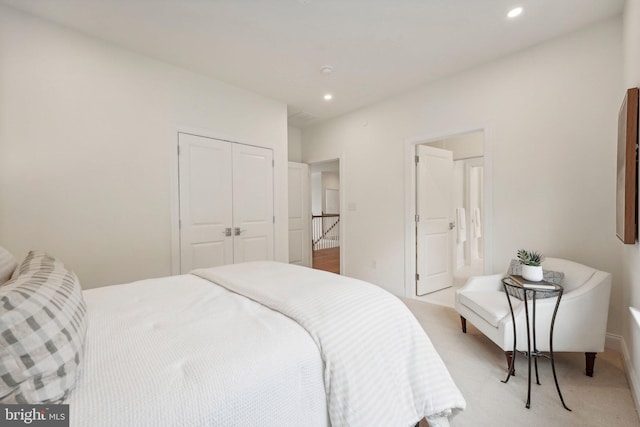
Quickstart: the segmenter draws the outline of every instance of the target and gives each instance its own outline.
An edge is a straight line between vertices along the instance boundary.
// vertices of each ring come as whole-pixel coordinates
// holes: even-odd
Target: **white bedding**
[[[192,274],[147,280],[85,291],[89,323],[84,360],[79,383],[69,399],[71,427],[181,426],[340,427],[409,427],[426,415],[431,427],[448,426],[447,416],[452,409],[464,407],[465,403],[430,341],[413,316],[399,300],[376,286],[344,277],[281,263],[259,262],[195,271],[218,285]]]
[[[325,364],[324,379],[330,420],[333,427],[411,426],[426,416],[431,427],[448,425],[447,416],[455,409],[464,409],[465,402],[426,334],[404,304],[392,295],[378,287],[358,280],[293,265],[273,262],[254,262],[197,270],[193,273],[269,307],[290,317],[306,329],[317,344]]]
[[[316,345],[305,330],[288,318],[263,306],[192,275],[182,275],[84,291],[89,320],[85,357],[78,386],[69,398],[71,427],[245,426],[276,427],[328,426],[323,379],[323,364]]]

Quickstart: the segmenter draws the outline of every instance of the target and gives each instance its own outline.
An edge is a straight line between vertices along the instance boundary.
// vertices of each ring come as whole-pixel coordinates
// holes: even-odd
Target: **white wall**
[[[322,172],[315,172],[311,174],[311,195],[312,215],[322,215],[323,211],[323,197],[322,176]]]
[[[336,213],[334,212],[329,212],[327,205],[326,193],[327,189],[331,189],[338,190],[340,189],[339,174],[332,172],[322,172],[322,205],[324,213]]]
[[[640,327],[630,314],[629,307],[640,308],[640,248],[637,243],[633,245],[625,245],[618,241],[622,254],[621,292],[615,303],[623,319],[621,332],[625,345],[623,349],[627,369],[631,382],[631,386],[636,398],[636,405],[640,404]],[[618,91],[618,102],[621,103],[626,89],[640,86],[640,0],[627,0],[625,5],[623,33],[624,47],[624,71],[623,82]]]
[[[288,157],[289,161],[301,163],[302,159],[302,150],[301,143],[302,145],[301,136],[301,129],[292,126],[288,126]]]
[[[357,210],[347,210],[341,224],[348,245],[344,246],[346,270],[350,275],[376,283],[398,295],[404,294],[405,241],[405,221],[410,221],[411,213],[406,213],[404,196],[407,141],[447,136],[470,130],[485,129],[486,167],[492,177],[493,271],[505,271],[509,261],[520,247],[538,250],[549,256],[565,257],[614,273],[614,286],[609,331],[617,333],[621,328],[621,315],[615,302],[620,300],[619,251],[614,230],[617,113],[619,108],[622,58],[621,19],[615,18],[502,59],[439,81],[319,125],[303,129],[303,158],[305,162],[341,157],[344,169],[342,175],[345,203],[357,205]]]
[[[287,113],[285,105],[223,83],[120,48],[0,6],[0,206],[0,243],[20,258],[31,248],[43,249],[61,258],[75,270],[85,288],[171,274],[171,171],[178,127],[202,129],[210,134],[274,149],[275,163],[276,258],[286,262],[288,257],[287,220]]]

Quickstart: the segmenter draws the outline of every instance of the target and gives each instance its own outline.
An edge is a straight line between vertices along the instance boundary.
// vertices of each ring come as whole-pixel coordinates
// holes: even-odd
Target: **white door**
[[[224,141],[179,133],[179,160],[180,224],[180,270],[184,274],[196,268],[209,267],[233,263],[233,240],[231,236],[232,218],[232,201],[231,144]]]
[[[453,208],[452,198],[453,176],[453,152],[428,146],[419,145],[417,148],[418,162],[416,166],[416,202],[418,219],[416,229],[417,248],[416,271],[418,276],[416,280],[417,294],[422,295],[452,286],[452,253],[451,246],[452,240]]]
[[[289,162],[288,173],[288,191],[289,201],[288,205],[289,217],[289,263],[311,267],[311,243],[310,230],[311,226],[310,221],[311,216],[310,205],[309,166],[303,163]]]
[[[234,263],[261,260],[274,260],[274,227],[273,174],[273,151],[269,149],[238,144],[233,144],[233,191]]]

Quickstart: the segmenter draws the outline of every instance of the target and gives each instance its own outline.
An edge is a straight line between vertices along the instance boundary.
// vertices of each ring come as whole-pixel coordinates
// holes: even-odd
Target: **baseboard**
[[[634,368],[631,359],[624,337],[607,333],[605,341],[605,347],[619,352],[623,358],[623,366],[629,385],[632,396],[637,412],[640,407],[640,384],[637,373]]]
[[[606,333],[605,338],[605,348],[607,348],[618,352],[622,354],[623,350],[624,340],[622,336],[609,333]]]

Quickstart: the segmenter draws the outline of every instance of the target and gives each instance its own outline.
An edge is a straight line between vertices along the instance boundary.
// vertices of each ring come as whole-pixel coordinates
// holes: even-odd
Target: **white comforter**
[[[465,402],[427,336],[403,303],[389,293],[373,285],[345,277],[293,265],[270,262],[254,262],[193,271],[193,273],[249,298],[288,316],[305,328],[316,343],[325,362],[324,381],[330,418],[333,427],[407,427],[426,417],[432,427],[448,424],[446,417],[455,408],[464,408]]]
[[[193,275],[182,275],[84,291],[89,320],[85,355],[79,384],[69,398],[71,427],[130,427],[195,426],[326,427],[328,423],[323,378],[323,363],[316,345],[305,330],[287,317]]]

